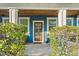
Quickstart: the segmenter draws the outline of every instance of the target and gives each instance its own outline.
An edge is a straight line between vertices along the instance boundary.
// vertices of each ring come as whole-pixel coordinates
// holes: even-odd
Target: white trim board
[[[38,9],[45,10],[57,10],[61,9],[72,10],[79,10],[79,7],[74,6],[76,7],[39,7],[41,8],[37,7],[24,7],[20,6],[16,7],[7,7],[9,6],[6,7],[2,6],[4,7],[0,7],[0,9],[8,9],[12,8],[17,9],[35,9],[40,10]]]
[[[48,7],[39,7],[41,8],[37,7],[10,7],[6,6],[8,7],[0,7],[0,9],[8,9],[12,8],[19,9],[41,9],[45,10],[43,9],[48,10],[57,10],[61,9],[72,10],[79,10],[79,7],[52,7],[54,8]]]
[[[77,17],[77,26],[79,26],[78,22],[79,20],[79,14]]]
[[[36,42],[44,42],[44,21],[40,21],[42,20],[38,21],[34,20],[33,23],[33,43]],[[43,24],[43,32],[42,41],[34,41],[34,22],[42,22]]]

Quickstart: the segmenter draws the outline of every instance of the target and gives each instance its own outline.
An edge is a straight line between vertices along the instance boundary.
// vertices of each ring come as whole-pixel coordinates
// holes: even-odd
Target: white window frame
[[[57,26],[58,21],[58,17],[47,17],[47,34],[49,31],[49,20],[52,19],[56,19],[56,23],[57,21],[56,26]]]
[[[2,22],[3,24],[5,19],[9,19],[9,17],[2,17]]]
[[[18,23],[21,24],[20,20],[23,19],[29,20],[28,21],[28,26],[27,24],[28,28],[28,32],[27,35],[31,34],[30,33],[30,18],[28,17],[17,17],[19,18]]]
[[[71,17],[67,17],[66,20],[66,27],[67,25],[67,19],[68,19],[72,20],[71,26],[73,26],[73,20],[75,18]]]
[[[78,22],[79,18],[79,14],[77,17],[77,27],[79,25]]]

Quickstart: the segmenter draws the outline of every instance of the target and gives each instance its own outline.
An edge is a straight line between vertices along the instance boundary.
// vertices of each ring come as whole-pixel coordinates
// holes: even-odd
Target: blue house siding
[[[47,23],[46,16],[30,16],[30,35],[28,37],[28,42],[31,43],[33,42],[33,22],[34,20],[41,21],[41,20],[44,21],[44,43],[46,39],[47,26]]]
[[[29,24],[30,29],[29,32],[30,32],[28,36],[28,40],[26,40],[30,43],[34,42],[33,41],[33,21],[36,20],[40,21],[38,20],[42,21],[40,20],[44,21],[44,42],[46,42],[47,38],[47,16],[30,16],[30,24],[29,22],[30,26]],[[77,26],[77,16],[70,16],[74,18],[73,21],[73,26]],[[2,16],[0,16],[0,23],[2,23]],[[67,17],[69,17],[68,15]]]
[[[44,42],[46,42],[47,38],[47,17],[45,16],[30,16],[30,26],[29,24],[30,29],[30,33],[28,37],[28,41],[29,43],[33,43],[33,22],[34,20],[41,21],[41,20],[44,21]],[[71,16],[74,18],[73,21],[73,26],[77,26],[77,17],[75,16]],[[68,15],[67,17],[69,17]]]
[[[74,16],[73,22],[73,26],[77,26],[77,16]]]
[[[0,15],[0,23],[2,23],[2,17]]]

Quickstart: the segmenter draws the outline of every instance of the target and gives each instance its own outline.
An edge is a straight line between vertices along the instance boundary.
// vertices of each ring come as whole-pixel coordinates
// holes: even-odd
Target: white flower
[[[28,32],[24,34],[26,35],[30,34],[28,33]]]

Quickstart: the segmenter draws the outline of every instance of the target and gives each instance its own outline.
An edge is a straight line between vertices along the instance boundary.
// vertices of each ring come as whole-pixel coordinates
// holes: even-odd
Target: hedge
[[[62,55],[67,56],[75,56],[79,54],[78,51],[79,53],[78,49],[79,51],[79,27],[71,26],[64,26],[60,27],[55,27],[50,29],[50,35],[49,33],[50,37],[50,41],[51,53],[52,56],[64,56]]]
[[[0,24],[0,55],[2,56],[6,56],[4,55],[9,56],[19,56],[24,54],[25,45],[24,45],[26,37],[25,33],[27,32],[26,27],[24,25],[18,24],[19,25],[10,23],[6,23],[4,24]]]

